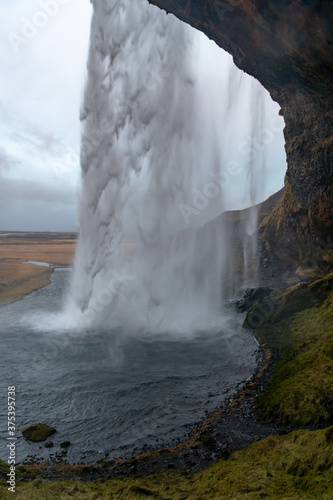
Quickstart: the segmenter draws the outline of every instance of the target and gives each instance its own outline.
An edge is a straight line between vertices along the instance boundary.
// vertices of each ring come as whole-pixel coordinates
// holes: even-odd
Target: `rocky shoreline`
[[[273,425],[258,421],[254,412],[254,402],[264,391],[274,364],[274,358],[269,348],[262,344],[260,340],[256,335],[260,348],[258,352],[257,367],[250,379],[219,409],[207,415],[206,419],[188,427],[187,437],[180,438],[179,444],[159,449],[155,449],[151,446],[144,447],[138,454],[126,459],[121,458],[109,460],[107,456],[103,459],[93,464],[81,464],[71,465],[66,462],[66,450],[62,450],[47,462],[35,463],[33,459],[20,467],[22,473],[21,481],[35,480],[36,476],[48,480],[62,480],[69,479],[93,481],[99,479],[109,479],[119,477],[135,477],[136,475],[149,474],[166,470],[176,469],[194,473],[206,468],[211,464],[221,459],[226,460],[235,450],[240,450],[253,443],[273,434],[284,434],[293,428],[279,425]]]
[[[67,488],[68,479],[74,492],[85,489],[79,498],[95,498],[91,492],[98,488],[107,495],[100,498],[123,498],[137,498],[138,494],[164,498],[196,498],[202,481],[208,485],[220,470],[231,477],[233,495],[257,488],[270,492],[267,498],[280,498],[280,484],[284,485],[281,491],[281,498],[288,498],[291,490],[296,498],[310,498],[308,491],[316,492],[318,498],[327,498],[326,491],[333,492],[333,481],[328,479],[333,462],[332,441],[333,437],[333,395],[332,378],[328,375],[333,368],[330,351],[333,319],[333,273],[318,269],[296,273],[291,267],[282,270],[272,258],[259,269],[262,288],[246,291],[243,299],[228,304],[246,315],[245,323],[249,328],[249,335],[254,335],[261,347],[256,371],[235,396],[220,409],[210,414],[195,426],[189,426],[184,441],[176,445],[155,450],[147,447],[131,458],[111,460],[108,456],[94,463],[70,465],[66,462],[67,449],[61,449],[52,460],[39,463],[30,462],[17,467],[17,478],[22,490],[30,495],[30,488],[45,488],[46,494],[37,498],[50,498],[50,488]],[[233,498],[233,496],[217,496],[220,491],[227,491],[228,480],[211,486],[215,496],[202,496],[202,498]],[[164,496],[173,482],[181,483],[185,493]],[[3,487],[8,465],[0,461],[0,482]],[[263,474],[259,486],[252,483],[258,475]],[[248,477],[244,476],[243,468],[248,468]],[[247,498],[258,498],[254,492]],[[247,486],[239,486],[240,478]],[[196,492],[191,497],[188,491]]]
[[[271,347],[258,336],[257,332],[252,333],[249,328],[249,335],[254,334],[260,346],[256,371],[243,387],[223,407],[209,415],[195,426],[188,427],[188,437],[176,445],[155,450],[144,446],[140,453],[126,459],[121,458],[109,460],[107,456],[95,463],[70,465],[66,463],[66,450],[62,450],[52,462],[34,463],[25,464],[19,468],[22,481],[30,481],[37,477],[47,480],[81,480],[85,481],[108,480],[115,478],[133,478],[171,470],[180,470],[192,475],[221,460],[227,460],[233,452],[243,449],[272,435],[279,436],[285,435],[300,427],[291,422],[283,424],[277,420],[270,422],[265,419],[259,419],[255,411],[256,402],[264,393],[270,382],[277,363],[281,357],[279,350]],[[243,300],[235,302],[233,306],[243,312],[247,310],[250,317],[254,309],[267,301],[272,294],[277,294],[277,289],[263,288],[247,291]],[[308,289],[312,297],[314,287],[319,289],[323,286],[327,295],[332,286],[332,278],[319,280],[320,286],[311,280],[296,286],[304,296],[304,289]],[[318,429],[326,427],[324,422],[303,426],[303,428]]]

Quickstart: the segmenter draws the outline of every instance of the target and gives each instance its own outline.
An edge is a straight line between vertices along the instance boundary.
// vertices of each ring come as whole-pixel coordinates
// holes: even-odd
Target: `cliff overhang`
[[[288,166],[285,181],[285,198],[278,211],[266,219],[266,226],[262,225],[261,232],[269,250],[276,249],[281,258],[301,263],[315,253],[323,263],[330,261],[332,252],[333,216],[333,94],[332,90],[333,70],[333,2],[329,0],[149,0],[149,1],[203,32],[232,55],[237,66],[260,81],[280,105],[285,121],[284,135]]]

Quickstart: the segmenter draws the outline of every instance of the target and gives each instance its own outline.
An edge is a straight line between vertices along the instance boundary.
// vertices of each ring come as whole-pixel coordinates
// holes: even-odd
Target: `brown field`
[[[70,265],[74,257],[76,242],[76,237],[66,238],[48,236],[35,238],[30,236],[29,238],[17,237],[13,236],[0,238],[0,304],[5,304],[22,298],[23,296],[49,284],[52,272],[52,268],[43,267],[31,264],[23,263],[30,260],[49,263],[51,265]]]

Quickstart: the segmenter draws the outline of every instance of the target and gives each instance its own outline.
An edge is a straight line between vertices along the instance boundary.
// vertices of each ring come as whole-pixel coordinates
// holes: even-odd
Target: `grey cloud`
[[[36,154],[36,149],[40,154],[57,155],[62,155],[68,149],[61,139],[57,138],[53,133],[43,130],[38,124],[27,121],[16,115],[14,118],[10,115],[5,105],[0,100],[0,121],[4,125],[5,135],[16,143],[24,145],[27,149]]]
[[[72,231],[76,230],[76,194],[74,188],[59,186],[51,186],[45,183],[35,182],[18,179],[14,179],[2,178],[0,184],[0,230],[19,230]]]
[[[13,167],[19,163],[18,160],[11,156],[7,154],[7,153],[5,149],[6,148],[0,147],[0,177],[4,170],[8,170],[12,167]]]
[[[28,202],[33,201],[36,203],[56,203],[64,205],[71,205],[76,202],[75,193],[75,189],[61,186],[57,187],[50,186],[49,184],[19,179],[2,178],[0,188],[0,206],[7,203],[18,199],[23,202]]]
[[[29,147],[35,151],[37,149],[41,153],[53,154],[57,155],[62,153],[64,151],[65,147],[62,141],[49,132],[42,131],[36,124],[26,123],[20,130],[14,132],[10,135],[11,139],[18,143],[22,143]]]
[[[6,123],[9,123],[11,120],[11,118],[6,108],[0,100],[0,120]]]

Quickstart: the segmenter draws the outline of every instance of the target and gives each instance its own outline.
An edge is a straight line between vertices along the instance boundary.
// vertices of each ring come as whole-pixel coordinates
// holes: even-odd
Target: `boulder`
[[[39,442],[44,441],[50,436],[56,432],[56,429],[45,424],[39,423],[37,424],[31,425],[27,427],[22,430],[22,433],[27,440],[34,442]]]
[[[249,310],[257,301],[261,301],[270,295],[273,289],[265,287],[261,287],[257,288],[247,289],[244,294],[244,297],[237,302],[237,308],[239,312],[244,312]]]

